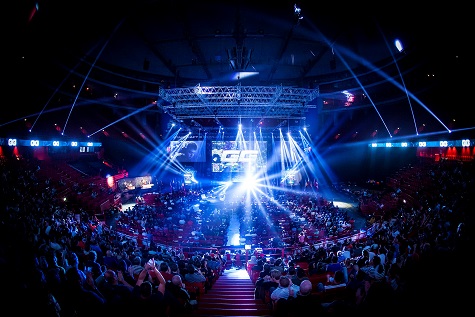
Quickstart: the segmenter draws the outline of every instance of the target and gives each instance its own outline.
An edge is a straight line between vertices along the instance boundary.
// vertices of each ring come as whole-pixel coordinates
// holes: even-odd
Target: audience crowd
[[[471,264],[460,263],[472,246],[474,183],[473,162],[442,161],[438,162],[422,161],[418,164],[405,167],[422,183],[431,185],[421,186],[411,193],[418,204],[401,201],[397,208],[390,208],[378,217],[370,214],[365,236],[361,239],[340,239],[296,248],[289,266],[272,258],[270,263],[258,259],[256,266],[261,268],[256,284],[256,297],[271,305],[276,316],[301,316],[303,304],[297,298],[308,292],[304,289],[295,290],[295,277],[282,281],[282,277],[295,276],[295,266],[306,269],[305,278],[310,280],[303,285],[312,289],[312,308],[324,315],[357,314],[365,315],[417,313],[464,312],[470,305],[470,296],[466,286],[473,283],[473,275],[464,269]],[[370,199],[374,200],[387,194],[395,199],[404,192],[398,186],[386,188]],[[401,178],[399,184],[408,180]]]
[[[353,234],[350,217],[319,195],[274,193],[285,208],[276,208],[262,197],[260,202],[255,201],[251,213],[246,213],[239,201],[229,207],[238,211],[242,236],[266,237],[255,242],[254,247],[294,247],[287,255],[267,257],[255,251],[255,271],[260,272],[256,284],[256,297],[273,305],[273,312],[280,316],[296,316],[311,308],[323,314],[353,313],[438,312],[448,308],[454,312],[466,307],[470,298],[466,286],[470,286],[473,279],[467,257],[471,253],[474,186],[473,162],[442,161],[438,162],[425,161],[410,167],[423,182],[430,180],[432,186],[419,188],[413,195],[418,204],[401,202],[396,208],[368,220],[368,229],[362,239],[345,238],[345,234]],[[200,292],[209,290],[229,260],[217,247],[189,253],[172,243],[162,244],[155,241],[152,230],[165,227],[178,230],[180,225],[189,224],[195,234],[205,239],[208,234],[223,235],[229,224],[229,214],[209,205],[199,212],[193,207],[202,195],[187,191],[163,194],[156,205],[173,202],[177,207],[169,205],[159,213],[151,207],[139,206],[114,215],[117,227],[128,218],[127,227],[134,220],[144,233],[124,234],[80,205],[70,205],[38,176],[39,162],[31,158],[4,158],[0,160],[2,183],[0,202],[2,209],[0,228],[1,235],[0,262],[6,289],[5,304],[17,315],[41,313],[47,316],[102,316],[106,314],[152,316],[183,316],[191,313]],[[333,298],[326,295],[336,288],[344,288],[344,295]],[[269,213],[265,216],[258,212],[258,203],[267,204]],[[399,187],[386,189],[394,196],[402,195],[403,190]],[[190,289],[189,284],[205,282],[205,289]],[[316,280],[314,276],[325,276],[324,280]],[[320,233],[328,239],[322,243]]]

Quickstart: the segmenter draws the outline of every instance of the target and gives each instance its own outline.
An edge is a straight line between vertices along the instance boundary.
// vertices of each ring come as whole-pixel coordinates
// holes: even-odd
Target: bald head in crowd
[[[300,285],[300,287],[299,291],[301,295],[309,295],[312,291],[312,285],[311,281],[307,280],[303,280]]]

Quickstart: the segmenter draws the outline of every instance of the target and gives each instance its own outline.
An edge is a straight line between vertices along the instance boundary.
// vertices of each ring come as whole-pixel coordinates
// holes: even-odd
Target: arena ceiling
[[[311,1],[266,3],[258,1],[159,1],[155,0],[70,2],[50,1],[27,1],[13,11],[17,16],[9,52],[13,54],[12,90],[17,98],[13,111],[1,119],[0,128],[2,136],[31,129],[33,133],[73,136],[136,135],[138,140],[158,138],[177,125],[187,131],[212,132],[218,129],[236,127],[239,122],[251,129],[260,128],[272,131],[279,127],[291,129],[310,128],[315,137],[333,140],[340,134],[352,139],[358,130],[361,139],[370,139],[377,130],[381,138],[398,133],[412,135],[423,126],[428,131],[444,131],[445,127],[429,112],[434,112],[447,127],[452,117],[459,116],[459,126],[470,126],[458,105],[464,101],[460,92],[447,95],[447,91],[464,88],[464,83],[454,82],[463,72],[465,20],[460,17],[464,8],[409,9],[403,5],[387,9],[370,8],[360,4],[346,8],[342,5]],[[400,53],[392,43],[398,37],[406,48]],[[441,49],[436,42],[441,34],[446,34]]]

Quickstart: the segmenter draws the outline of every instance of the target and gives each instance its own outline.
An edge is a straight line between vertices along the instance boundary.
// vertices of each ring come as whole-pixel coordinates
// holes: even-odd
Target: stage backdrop
[[[223,173],[224,180],[230,178],[235,181],[244,178],[246,174],[256,175],[266,169],[267,161],[267,142],[265,141],[252,142],[248,141],[212,141],[211,149],[212,151],[211,155],[212,159],[212,173]],[[231,175],[228,177],[224,176],[226,175]]]

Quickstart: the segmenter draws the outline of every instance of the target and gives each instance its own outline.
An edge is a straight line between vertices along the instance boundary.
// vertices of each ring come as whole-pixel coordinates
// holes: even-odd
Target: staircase
[[[200,294],[198,301],[198,307],[192,312],[191,316],[196,317],[231,316],[271,317],[272,313],[270,307],[262,302],[260,299],[254,299],[254,285],[245,269],[239,269],[232,268],[224,271],[222,276],[219,277],[208,292],[204,294]]]

